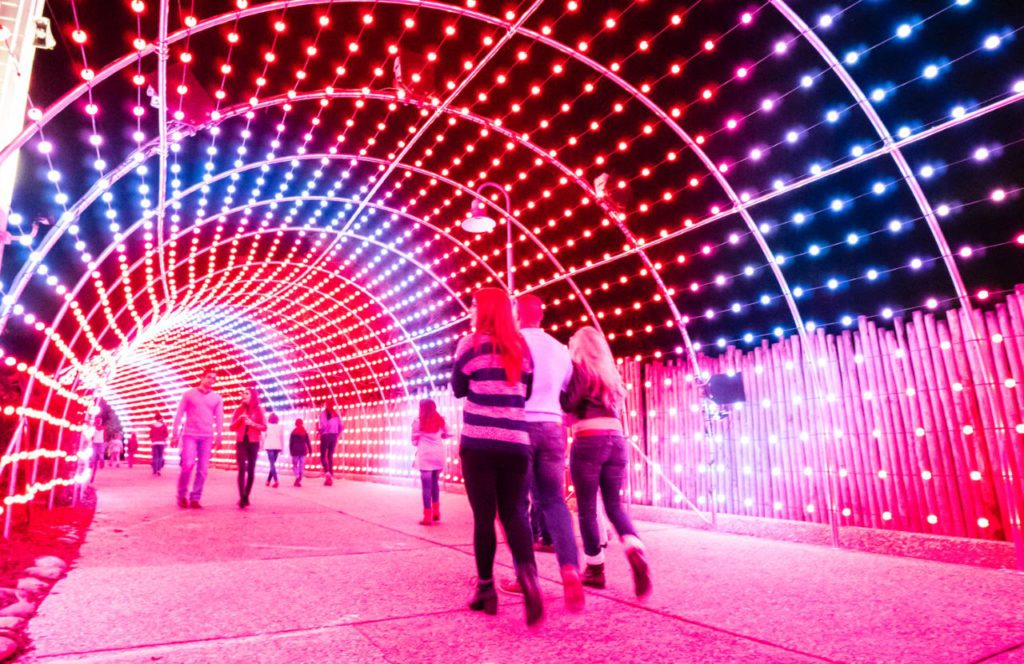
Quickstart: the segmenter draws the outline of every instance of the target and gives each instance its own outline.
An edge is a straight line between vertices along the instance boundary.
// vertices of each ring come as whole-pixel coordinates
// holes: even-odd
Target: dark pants
[[[420,470],[423,505],[424,509],[431,509],[433,503],[439,503],[439,497],[440,493],[439,486],[439,482],[440,470]]]
[[[467,496],[474,516],[474,550],[479,580],[484,581],[493,579],[493,566],[497,543],[494,524],[496,513],[501,522],[517,569],[535,564],[529,520],[523,506],[529,457],[528,449],[524,447],[521,452],[468,449],[459,449]]]
[[[338,434],[321,434],[320,448],[321,456],[321,461],[324,472],[329,475],[333,475],[333,457],[338,437]]]
[[[152,457],[151,464],[153,473],[159,473],[165,465],[164,456],[165,444],[152,444],[151,451]]]
[[[551,543],[555,546],[557,560],[560,566],[571,565],[578,568],[578,551],[572,526],[572,519],[565,502],[565,454],[567,442],[565,430],[560,424],[539,422],[528,424],[532,449],[530,470],[531,494],[534,509],[538,512],[543,529],[549,533]],[[536,528],[532,531],[536,537],[538,532]]]
[[[269,469],[268,481],[278,481],[278,476],[276,468],[276,461],[281,451],[276,449],[269,449],[266,450],[268,458],[270,470]]]
[[[238,487],[239,495],[242,500],[248,501],[254,482],[255,470],[259,449],[259,442],[238,442],[236,448],[236,458],[238,466]]]
[[[608,518],[620,536],[638,535],[631,520],[622,507],[620,491],[623,487],[628,459],[625,439],[621,434],[607,435],[583,436],[575,438],[571,449],[570,462],[571,478],[576,489],[580,530],[586,556],[597,556],[601,552],[599,528],[597,518],[597,496],[600,491]]]

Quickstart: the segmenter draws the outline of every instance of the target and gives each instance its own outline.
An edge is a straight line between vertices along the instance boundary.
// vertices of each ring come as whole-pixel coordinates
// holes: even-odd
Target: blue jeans
[[[293,473],[296,478],[300,480],[303,476],[303,472],[305,463],[305,455],[300,456],[293,456],[291,457]]]
[[[164,457],[165,444],[153,444],[151,448],[152,452],[152,460],[151,464],[153,473],[159,473],[165,464]]]
[[[566,433],[561,424],[550,422],[534,422],[528,424],[532,451],[530,471],[531,493],[544,530],[549,533],[556,552],[558,565],[579,567],[578,551],[573,530],[571,516],[565,502],[565,471]]]
[[[278,481],[278,476],[276,468],[276,462],[281,450],[273,449],[266,450],[269,463],[269,469],[268,482],[273,481]]]
[[[574,439],[570,457],[570,472],[576,491],[580,529],[586,555],[594,557],[601,553],[599,528],[597,518],[597,496],[599,488],[607,516],[621,538],[626,535],[638,535],[631,520],[622,507],[620,492],[624,484],[628,458],[625,439],[621,434],[582,436]]]
[[[424,509],[431,509],[433,503],[439,503],[439,482],[440,470],[420,470],[423,505]]]
[[[202,494],[203,488],[208,472],[212,450],[213,436],[198,436],[184,435],[181,441],[181,471],[179,477],[177,491],[178,498],[188,498],[194,501],[200,501]],[[189,486],[193,469],[196,470],[195,480],[189,495]]]

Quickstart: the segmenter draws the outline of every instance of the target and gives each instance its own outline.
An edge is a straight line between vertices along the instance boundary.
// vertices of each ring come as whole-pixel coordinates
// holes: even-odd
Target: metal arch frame
[[[416,259],[403,252],[397,250],[380,241],[351,232],[347,232],[342,235],[360,240],[391,251],[408,262],[414,263],[416,267],[420,267]],[[462,309],[464,313],[468,313],[468,309],[462,301],[458,294],[442,280],[437,280],[435,283],[448,292],[453,302]],[[304,228],[283,226],[277,228],[284,232],[300,232],[305,230]],[[289,263],[282,261],[259,261],[260,265],[284,265]],[[276,293],[261,295],[259,302],[264,302]],[[251,237],[257,233],[253,231],[236,237],[242,238]],[[195,300],[194,304],[205,304],[209,302],[209,298],[201,302]],[[324,232],[336,234],[342,234],[338,230],[329,230]],[[262,206],[274,201],[261,201],[257,205]],[[334,274],[322,268],[316,268],[320,271],[329,274]],[[192,303],[183,300],[183,305]],[[217,270],[218,274],[224,270]],[[231,299],[225,302],[233,302]]]
[[[202,321],[202,316],[209,314],[209,310],[196,310],[192,309],[179,312],[182,318],[180,326],[191,325],[197,319]],[[277,330],[259,318],[246,318],[245,319],[273,329]],[[335,352],[333,355],[338,364],[344,368],[347,374],[350,373],[347,366],[343,364],[341,359]],[[164,324],[171,324],[170,319],[165,318],[158,323],[154,328]],[[298,322],[297,326],[310,331],[310,327]],[[383,389],[379,381],[377,381],[378,388],[383,396]],[[310,306],[300,305],[306,311],[310,310]],[[294,316],[287,316],[288,320],[292,321],[296,320]],[[314,315],[323,318],[322,315],[314,311]],[[317,292],[316,289],[308,288],[311,292]],[[355,381],[350,377],[350,383]],[[372,373],[372,368],[368,367]],[[346,333],[346,340],[348,336]]]
[[[156,226],[157,243],[163,244],[167,179],[167,163],[169,152],[167,117],[167,69],[169,54],[168,29],[170,5],[169,0],[160,0],[157,50],[158,66],[157,70],[159,103],[158,112],[159,135],[158,200]],[[158,259],[161,281],[165,291],[169,294],[165,257],[160,252]],[[143,56],[139,55],[140,64]]]
[[[668,115],[648,98],[623,79],[591,59],[560,43],[533,31],[521,27],[525,14],[513,24],[482,13],[430,0],[378,0],[387,4],[409,5],[463,16],[509,31],[495,47],[500,47],[511,37],[518,34],[553,48],[593,69],[618,85],[639,101],[670,127],[697,155],[734,202],[740,204],[732,189],[703,152]],[[149,46],[141,52],[124,57],[105,68],[90,81],[89,85],[81,84],[70,91],[46,110],[38,122],[28,127],[10,144],[0,151],[0,163],[6,158],[11,150],[19,147],[38,130],[91,86],[96,85],[126,66],[135,58],[145,57],[153,52],[154,46]],[[201,32],[224,23],[285,8],[337,2],[341,3],[356,2],[360,0],[279,0],[204,19],[192,28],[180,30],[163,42],[164,47],[181,39],[189,34]],[[802,321],[787,284],[775,265],[767,245],[744,208],[740,210],[769,261],[776,277],[791,308],[799,333],[805,334]],[[690,345],[681,316],[659,275],[642,249],[637,247],[636,252],[648,267],[656,284],[662,289],[671,311],[684,335],[684,342]],[[616,223],[622,229],[626,228],[618,218]],[[479,71],[479,64],[473,71]],[[529,9],[535,10],[536,4]]]
[[[574,182],[612,219],[639,256],[651,274],[657,288],[661,293],[682,335],[684,344],[690,353],[692,362],[697,366],[695,351],[686,329],[686,324],[660,274],[617,213],[604,198],[600,198],[590,184],[561,161],[523,136],[468,110],[455,110],[445,107],[444,112],[469,120],[501,135],[526,148]],[[325,92],[308,93],[291,98],[286,94],[265,99],[253,106],[241,103],[224,110],[224,120],[257,109],[273,107],[279,104],[311,100],[345,98],[375,99],[414,106],[418,108],[433,108],[432,104],[416,97],[403,97],[376,92],[365,92],[358,90],[340,90],[329,93]],[[511,214],[511,209],[503,210],[486,198],[479,195],[475,189],[463,188],[447,178],[428,170],[403,164],[401,168],[415,171],[466,191],[486,204],[490,209],[500,212],[505,219],[519,227],[528,238],[533,241],[565,277],[570,286],[581,300],[595,326],[600,330],[600,324],[590,307],[589,303],[576,286],[572,276],[529,229]],[[378,163],[397,164],[395,160],[379,160]],[[506,279],[506,284],[513,279],[510,269]],[[363,157],[368,161],[379,158]],[[371,205],[368,201],[364,207]]]
[[[235,267],[218,270],[212,273],[209,273],[203,277],[204,279],[209,277],[211,274],[215,275],[234,270],[241,269],[240,265]],[[189,309],[181,312],[187,322],[189,320],[188,316],[195,315],[202,313],[193,309]],[[318,268],[318,271],[324,272],[342,280],[351,285],[353,285],[352,281],[346,278],[337,276],[332,273],[328,273]],[[401,377],[400,368],[397,363],[392,356],[388,353],[389,358],[397,371]],[[93,348],[85,357],[86,361],[94,355],[97,351]],[[139,259],[130,267],[133,271],[137,269],[139,262],[143,259]],[[187,262],[187,259],[182,259],[184,260],[178,262],[174,267],[176,269]],[[117,313],[117,317],[121,315],[127,305],[126,304],[121,307]],[[263,261],[260,263],[276,264],[281,263],[278,261]],[[374,336],[378,336],[374,332],[372,328],[363,323],[371,333]],[[97,305],[94,305],[87,318],[92,316],[94,313]],[[140,292],[136,293],[133,299],[137,299],[144,295]],[[368,298],[380,306],[380,302],[372,297]],[[161,321],[153,323],[153,325],[157,325],[167,319],[162,319]],[[366,294],[365,292],[357,286],[353,286],[358,290]],[[400,381],[403,383],[403,387],[408,393],[408,390],[404,384],[400,377]],[[310,288],[308,289],[312,292],[318,292],[316,289]],[[383,393],[383,389],[378,382],[378,387]],[[428,374],[429,376],[429,368],[424,367]],[[382,310],[388,310],[384,307],[381,307]],[[207,247],[204,252],[210,250]],[[142,333],[147,332],[144,329]],[[371,373],[374,371],[370,368]],[[348,306],[344,307],[348,310]],[[283,283],[290,283],[288,282],[280,282]],[[249,307],[250,310],[254,307]],[[117,282],[114,283],[115,287]],[[361,357],[360,355],[355,357]],[[339,358],[339,364],[341,361]],[[301,284],[297,286],[302,286]],[[72,344],[74,341],[72,339]],[[336,300],[333,301],[337,302]]]
[[[974,310],[961,275],[946,238],[932,207],[919,182],[897,143],[870,101],[844,65],[837,59],[832,51],[785,0],[768,0],[771,4],[807,41],[839,79],[882,140],[883,146],[879,152],[891,156],[920,209],[940,253],[954,287],[961,308],[968,314],[971,336],[977,337],[974,321]]]
[[[518,227],[538,248],[564,277],[592,320],[597,320],[586,298],[575,284],[569,272],[561,264],[546,245],[523,224],[509,213],[472,189],[456,181],[424,168],[403,163],[402,168],[442,182],[482,202],[490,209],[500,214],[506,221]],[[293,155],[255,162],[251,162],[242,167],[222,171],[209,182],[216,182],[235,173],[243,172],[267,165],[285,162],[311,160],[319,161],[324,158],[334,161],[361,161],[380,165],[388,162],[388,160],[373,157],[342,153],[335,154],[325,153],[308,153],[304,155]],[[366,206],[402,215],[432,229],[455,244],[468,253],[500,283],[501,279],[479,256],[451,234],[433,224],[413,215],[400,212],[383,204],[367,202]],[[281,201],[304,200],[310,201],[325,200],[337,202],[354,202],[354,200],[335,200],[343,197],[319,196],[292,196],[279,199],[264,199],[269,203]],[[208,183],[202,183],[183,190],[176,200],[192,193]],[[252,205],[235,206],[232,211],[243,209]],[[219,212],[210,216],[218,216],[226,212]],[[327,229],[315,229],[319,232]]]
[[[334,353],[335,360],[343,367],[348,367],[343,363],[347,360],[363,359],[367,369],[376,377],[377,373],[364,358],[379,350],[383,350],[387,354],[403,388],[408,393],[408,388],[402,376],[402,369],[392,354],[388,352],[391,347],[386,344],[380,344],[376,349],[371,349],[346,357],[341,357]],[[215,271],[204,276],[203,279],[236,271],[242,268],[236,266]],[[198,316],[206,313],[201,309],[192,309],[181,312],[187,322],[193,316]],[[290,284],[291,282],[278,279],[257,279],[256,283]],[[366,327],[372,337],[379,339],[379,335],[364,321],[357,320],[358,326]],[[351,315],[354,311],[345,304],[331,297],[327,299],[345,308],[347,313]],[[301,284],[297,287],[312,293],[324,294],[317,289]],[[258,302],[250,305],[239,310],[247,313],[257,308]],[[262,264],[273,265],[288,265],[281,261],[263,261]],[[312,306],[303,303],[298,305],[305,311],[315,311]],[[313,335],[317,330],[300,324],[300,325]],[[384,389],[380,382],[376,380],[378,388],[384,398]],[[358,348],[355,343],[348,339],[349,335],[345,332],[345,336],[354,348]],[[296,319],[292,314],[286,314],[290,321]],[[322,314],[314,313],[317,317],[327,320]],[[318,268],[317,271],[327,274],[333,274]],[[253,320],[262,321],[261,317]],[[350,280],[344,280],[350,284]]]
[[[888,128],[847,68],[837,59],[832,51],[785,0],[769,0],[770,4],[783,15],[826,63],[845,87],[883,142],[882,152],[891,156],[921,211],[954,287],[968,334],[968,341],[978,343],[980,339],[975,320],[975,311],[958,265],[932,207],[917,178]],[[1024,571],[1024,539],[1019,518],[1020,509],[1011,498],[1007,504],[1018,571]],[[1006,469],[1008,457],[1005,441],[997,437],[1001,458],[1001,465]],[[1003,473],[1009,497],[1014,493],[1012,479]],[[985,375],[989,373],[983,361],[980,365]]]
[[[84,286],[85,281],[90,278],[90,274],[86,271],[80,278],[78,282],[73,289],[69,291],[69,297],[66,298],[60,310],[54,318],[54,324],[50,326],[52,327],[62,321],[70,305],[70,302],[74,300],[75,296]],[[351,280],[343,277],[338,277],[350,284],[380,306],[383,310],[387,310],[376,297],[368,293],[362,288]],[[37,354],[37,358],[34,366],[38,367],[43,357],[49,348],[51,338],[47,337]],[[34,377],[31,377],[26,387],[23,406],[27,402],[35,382]],[[430,369],[418,348],[416,348],[416,353],[428,376],[433,376]],[[398,372],[399,378],[403,385],[403,387],[408,393],[408,388],[401,377],[401,370],[390,353],[389,350],[385,349]],[[398,327],[407,338],[411,338],[400,321],[394,320]],[[100,303],[96,302],[86,317],[87,320],[93,316]],[[17,435],[12,441],[12,447],[16,447],[20,442],[21,435]],[[106,248],[103,256],[99,257],[101,261],[112,249],[112,245]],[[90,358],[98,351],[94,347],[85,358]],[[132,269],[136,269],[140,261],[145,260],[141,257],[133,264]],[[71,343],[73,344],[78,337],[82,330],[80,328],[76,333]],[[143,296],[142,290],[135,294],[134,299]],[[122,305],[121,309],[118,312],[118,316],[123,312],[126,305]],[[66,358],[61,359],[60,367],[64,366]],[[116,283],[120,281],[120,276]]]
[[[267,11],[271,11],[283,5],[292,5],[297,6],[319,4],[327,0],[291,0],[291,2],[280,2],[270,3],[249,9],[242,12],[232,12],[230,17],[241,17],[245,15],[261,13]],[[403,1],[389,0],[381,0],[385,2],[396,2],[396,4],[412,4],[420,6],[425,6],[443,11],[454,11],[459,14],[469,16],[473,18],[481,18],[476,12],[471,12],[464,10],[460,10],[446,5],[440,6],[434,6],[439,3],[425,2],[411,2],[407,0]],[[759,237],[760,235],[755,224],[752,228],[752,233],[758,240],[758,244],[769,260],[769,264],[776,276],[778,281],[780,275],[769,248],[763,237]],[[791,306],[791,311],[794,315],[795,322],[796,320],[798,331],[806,341],[806,333],[801,320],[798,308]],[[200,29],[205,29],[214,25],[227,21],[229,17],[213,17],[202,22]],[[788,288],[784,281],[780,283],[783,289],[783,295],[792,306],[794,303],[791,295],[788,291]],[[740,203],[738,207],[745,220],[749,222],[749,216],[744,206]],[[634,90],[634,96],[647,106],[649,101],[641,95],[637,95]],[[730,195],[734,194],[726,180],[724,183],[720,181]],[[572,52],[571,56],[582,61],[590,60],[586,58],[581,58]],[[487,16],[488,21],[497,24],[503,23]],[[530,36],[529,31],[519,30],[519,34]],[[669,120],[669,125],[677,130],[680,128]],[[141,57],[149,54],[148,52],[141,55],[135,54],[131,57]],[[709,169],[715,174],[716,180],[718,178],[716,169]],[[645,258],[642,250],[638,249],[638,253]],[[608,76],[612,80],[616,80],[617,77]],[[0,160],[7,155],[1,154]],[[542,38],[541,43],[547,43]],[[170,43],[170,39],[163,44]],[[3,151],[7,153],[7,148]],[[670,298],[668,302],[673,302]],[[697,154],[703,154],[698,151]],[[219,23],[215,22],[219,20]],[[665,121],[667,118],[663,118]]]
[[[730,184],[717,169],[710,159],[678,124],[656,104],[615,73],[560,43],[528,30],[520,29],[525,16],[519,18],[515,25],[475,12],[435,3],[425,0],[413,4],[456,13],[504,28],[508,31],[485,61],[489,60],[500,46],[517,33],[549,46],[583,63],[621,87],[668,125],[694,152],[739,211],[767,260],[790,310],[802,341],[801,347],[813,365],[807,333],[788,284],[762,234]],[[680,313],[657,271],[647,255],[637,244],[619,215],[612,215],[618,227],[633,241],[637,254],[647,267],[658,287],[665,293],[667,302],[688,348],[695,372],[699,372],[696,353],[691,343]],[[281,3],[268,3],[234,13],[230,16],[238,18],[270,11]],[[228,19],[223,16],[202,21],[192,32],[202,31]],[[296,6],[320,4],[323,0],[284,0]],[[837,527],[830,511],[829,515],[833,528],[833,540],[838,538]],[[389,161],[388,172],[392,172],[398,163],[397,159]],[[410,0],[382,0],[404,4]],[[811,371],[812,381],[817,383],[816,372]],[[463,89],[464,85],[455,90],[455,95]],[[473,70],[474,75],[482,65],[478,65]],[[539,2],[529,8],[532,13]],[[6,156],[0,151],[0,162]],[[431,121],[440,115],[436,112]],[[359,212],[366,206],[362,203]],[[402,153],[408,152],[408,146]]]
[[[91,275],[86,271],[80,276],[79,281],[72,290],[69,291],[70,298],[66,299],[58,313],[55,317],[53,325],[59,324],[63,319],[66,314],[69,304],[81,290],[84,286],[85,281],[89,279]],[[101,262],[106,259],[113,250],[114,245],[110,243],[97,258],[96,260]],[[430,369],[417,348],[416,350],[417,354],[419,357],[422,365],[428,376],[432,376]],[[49,338],[44,342],[43,346],[40,350],[40,354],[37,358],[36,365],[41,361],[42,353],[49,349]],[[134,225],[127,230],[126,235],[129,235],[137,230],[139,226],[143,223],[143,220],[138,220]],[[440,279],[429,270],[427,272],[434,278],[436,282],[443,285],[451,294],[451,290],[445,285],[443,280]],[[407,332],[402,324],[398,323],[399,327],[407,338],[415,338]],[[86,317],[87,320],[93,316],[99,303],[96,303]],[[384,309],[387,308],[382,306],[380,300],[370,294],[368,298],[375,302]],[[140,258],[135,261],[130,270],[134,271],[137,267],[140,261],[144,260],[144,258]],[[204,219],[203,223],[207,223],[222,215],[218,214],[205,219]],[[268,204],[285,200],[292,200],[290,199],[278,199],[274,200],[263,201]],[[241,206],[233,210],[222,214],[227,214],[250,206]],[[417,220],[421,223],[437,230],[433,225],[421,220]],[[31,390],[33,381],[32,380],[26,390],[26,396]],[[397,211],[393,212],[416,219],[410,215]],[[465,310],[465,306],[457,296],[456,300]],[[72,341],[73,344],[81,332],[81,330],[79,330]],[[476,255],[471,249],[464,249],[469,253],[474,256]],[[120,275],[114,283],[115,288],[120,281]],[[141,289],[136,295],[134,299],[136,299],[142,295]],[[366,290],[356,287],[366,295],[368,294]],[[150,312],[151,316],[155,316],[157,312]],[[95,350],[90,352],[89,357],[91,356]],[[62,359],[61,367],[65,363]],[[458,242],[453,238],[452,238],[454,242]],[[486,264],[481,261],[481,264],[486,265]],[[348,279],[349,283],[354,283],[349,280]],[[357,235],[353,234],[353,236],[358,237]],[[442,231],[441,235],[445,235]],[[388,352],[386,348],[384,352]],[[394,248],[388,248],[392,250]]]
[[[191,334],[206,332],[215,339],[224,339],[228,345],[235,347],[251,357],[252,349],[241,343],[228,341],[228,332],[235,333],[224,325],[215,324],[207,326],[208,322],[203,316],[211,312],[187,312],[192,315],[183,316],[183,320],[171,329],[187,331],[192,330]],[[272,336],[287,337],[282,331],[261,319],[248,318],[244,320],[254,325],[257,329],[238,333],[244,341],[257,342],[267,346],[266,340],[256,335],[256,332],[272,331]],[[269,346],[277,357],[271,360],[258,362],[264,372],[270,373],[279,368],[282,362],[282,350],[287,348],[275,344]],[[301,380],[301,389],[306,393],[306,397],[313,401],[307,381]],[[305,325],[297,321],[294,316],[288,316],[288,322],[293,326],[309,329]],[[283,388],[289,384],[278,378],[271,376],[278,385]],[[254,370],[253,377],[258,378],[260,374]],[[347,375],[348,367],[341,365]],[[318,374],[324,374],[317,365]],[[350,376],[349,381],[354,384],[354,379]],[[378,380],[377,382],[378,389],[382,389]],[[291,362],[284,362],[288,365],[295,365]],[[155,357],[164,357],[162,354]]]
[[[398,256],[429,276],[437,284],[446,290],[464,311],[469,311],[458,294],[447,284],[447,280],[435,274],[433,270],[406,252],[381,241],[352,232],[346,232],[342,235],[375,245]],[[291,196],[278,198],[263,199],[250,203],[249,202],[204,218],[199,225],[210,223],[216,218],[236,213],[241,210],[250,209],[271,205],[301,201],[313,201],[318,200],[341,203],[352,203],[356,201],[349,197],[331,196]],[[427,227],[443,235],[443,231],[432,224],[406,212],[375,203],[373,207],[394,215],[402,216]],[[339,230],[328,228],[311,229],[281,225],[277,229],[283,231],[308,232],[332,234],[341,234]],[[474,251],[453,238],[453,241],[476,261],[483,265],[495,280],[501,281],[496,273],[488,267]],[[256,234],[252,232],[243,234],[237,237],[246,237]],[[274,295],[276,292],[267,295]]]
[[[378,379],[378,375],[372,367],[370,367],[368,363],[366,363],[364,358],[364,363],[366,364],[370,371],[378,387],[383,396],[383,389]],[[349,381],[354,387],[355,381],[351,376],[348,366],[339,360],[339,364],[345,372],[349,377]],[[44,408],[49,404],[55,391],[51,388],[47,392]],[[392,361],[392,364],[396,367],[396,371],[401,381],[401,373],[400,368],[397,363],[392,356],[388,353],[389,357]],[[86,318],[90,318],[95,312],[96,307],[99,306],[97,302],[92,308]],[[94,348],[85,358],[86,363],[97,351]],[[61,362],[58,367],[58,372],[65,364],[68,358],[62,358]],[[70,400],[65,404],[64,412],[64,416],[66,417],[67,411],[70,406]],[[126,306],[127,305],[122,305],[122,306],[117,313],[117,316],[120,316],[123,312]],[[37,443],[41,439],[42,433],[41,427],[37,435]],[[26,395],[31,391],[31,388],[35,385],[29,384],[26,389]],[[134,299],[142,297],[142,293],[140,292],[135,294]],[[78,337],[80,330],[72,340],[72,344]],[[356,393],[361,402],[363,398],[358,394],[358,390]],[[303,386],[306,390],[308,396],[308,390],[303,382]],[[192,323],[190,319],[186,318],[186,322]],[[269,329],[274,329],[270,326],[265,326]],[[237,344],[231,344],[237,347],[240,346]],[[37,366],[40,361],[37,357]],[[45,348],[40,352],[45,352]],[[355,356],[361,358],[365,356],[363,356]],[[34,383],[34,377],[31,382]],[[409,389],[406,389],[407,394]],[[385,347],[385,353],[387,350]],[[346,333],[346,337],[348,336]],[[25,405],[23,402],[23,406]],[[262,322],[259,323],[263,324]],[[372,334],[372,328],[371,331]],[[19,437],[20,440],[20,434]]]
[[[735,191],[704,153],[661,108],[622,78],[590,58],[555,40],[517,25],[522,19],[515,24],[481,13],[429,0],[378,0],[386,4],[410,5],[455,14],[509,30],[507,37],[518,34],[550,47],[590,67],[626,91],[650,110],[676,133],[705,165],[741,214],[766,257],[791,312],[799,334],[806,342],[806,331],[796,303],[765,239],[746,211],[746,207],[735,195]],[[182,29],[163,40],[156,46],[151,45],[139,53],[126,55],[106,67],[87,83],[79,84],[47,109],[38,121],[30,125],[9,144],[0,151],[0,162],[2,162],[56,115],[93,86],[97,85],[138,58],[145,57],[182,39],[189,34],[201,32],[224,23],[285,8],[324,4],[328,2],[355,3],[360,0],[278,0],[205,19],[192,28]],[[641,248],[636,251],[646,263],[648,259]],[[771,0],[772,4],[779,8],[780,0]],[[673,309],[674,300],[667,298]]]

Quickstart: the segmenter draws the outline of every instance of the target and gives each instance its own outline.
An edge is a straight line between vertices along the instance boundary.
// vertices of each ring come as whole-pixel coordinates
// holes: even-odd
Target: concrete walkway
[[[497,617],[472,613],[464,607],[472,589],[471,517],[464,496],[443,495],[443,522],[437,527],[418,526],[419,496],[413,489],[342,480],[327,488],[311,478],[303,488],[292,488],[290,478],[276,491],[257,482],[252,507],[242,512],[235,505],[234,475],[213,470],[202,510],[179,510],[173,501],[176,467],[159,479],[138,468],[102,470],[97,482],[99,510],[76,567],[55,588],[29,626],[34,648],[22,661],[147,662],[445,662],[798,662],[821,661],[912,662],[1024,661],[1024,576],[1007,572],[680,529],[658,524],[641,524],[653,568],[656,591],[645,605],[635,602],[620,547],[611,545],[608,590],[588,593],[586,613],[569,615],[562,604],[556,564],[551,554],[538,554],[549,618],[539,630],[525,629],[520,599],[502,594]],[[499,546],[499,577],[511,574],[508,550]]]

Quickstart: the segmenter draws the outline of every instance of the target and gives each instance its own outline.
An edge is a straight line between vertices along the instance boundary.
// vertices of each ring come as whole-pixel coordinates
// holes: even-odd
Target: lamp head
[[[479,201],[474,201],[472,205],[470,216],[461,222],[461,228],[467,232],[477,234],[487,233],[492,231],[497,225],[496,221],[488,215],[485,205]]]

